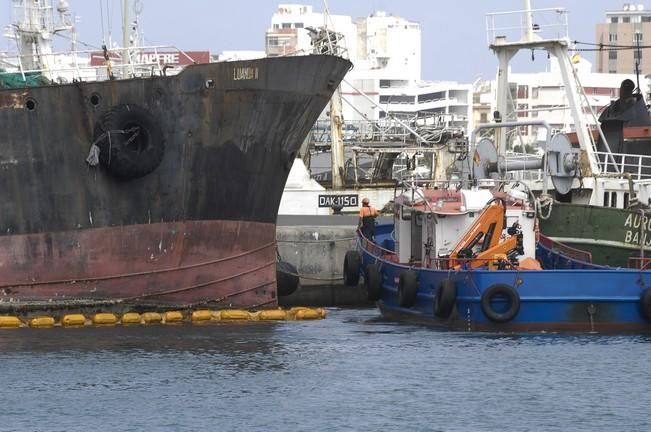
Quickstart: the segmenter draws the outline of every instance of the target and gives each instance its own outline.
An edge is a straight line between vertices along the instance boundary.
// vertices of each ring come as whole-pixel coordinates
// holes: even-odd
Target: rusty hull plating
[[[284,185],[298,148],[351,64],[347,60],[326,55],[277,58],[190,66],[176,76],[96,82],[87,82],[0,91],[0,309],[14,311],[65,308],[75,305],[170,306],[180,307],[202,305],[249,308],[276,306],[275,273],[275,221]],[[126,178],[116,175],[106,163],[91,167],[85,162],[92,144],[98,142],[97,126],[120,105],[144,111],[156,133],[144,132],[163,141],[148,143],[165,149],[161,160],[151,172]],[[148,157],[141,148],[139,158]]]

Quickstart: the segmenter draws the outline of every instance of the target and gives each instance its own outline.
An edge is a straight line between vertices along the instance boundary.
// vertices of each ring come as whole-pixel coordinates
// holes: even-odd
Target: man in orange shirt
[[[368,198],[363,198],[362,203],[362,207],[360,208],[359,215],[358,227],[361,231],[364,237],[368,239],[374,239],[375,233],[375,219],[380,213],[374,208],[370,206],[370,202]]]

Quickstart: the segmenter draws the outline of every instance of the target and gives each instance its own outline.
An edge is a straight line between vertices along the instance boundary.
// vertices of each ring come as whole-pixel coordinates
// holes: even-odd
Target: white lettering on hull
[[[235,67],[233,70],[233,81],[248,80],[258,80],[259,76],[259,71],[257,67]]]

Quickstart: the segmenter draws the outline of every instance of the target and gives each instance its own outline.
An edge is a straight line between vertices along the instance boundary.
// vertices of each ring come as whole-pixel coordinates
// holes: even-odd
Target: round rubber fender
[[[345,255],[343,269],[344,284],[347,286],[356,286],[359,282],[360,273],[361,265],[361,258],[359,254],[356,250],[348,250]]]
[[[150,112],[137,105],[126,104],[116,106],[107,111],[96,124],[94,134],[94,141],[100,150],[99,159],[102,166],[116,177],[127,180],[142,177],[154,171],[161,164],[165,151],[163,134],[160,126]]]
[[[398,286],[399,306],[409,308],[413,306],[415,302],[418,289],[418,276],[416,272],[412,270],[405,270],[400,273]]]
[[[449,279],[444,279],[437,285],[433,308],[433,312],[435,316],[446,320],[451,314],[456,303],[457,289],[456,284]]]
[[[646,288],[642,293],[640,297],[640,304],[641,312],[643,316],[647,321],[651,322],[651,288]]]
[[[490,320],[498,323],[502,323],[510,321],[518,314],[520,307],[520,297],[517,291],[511,286],[506,284],[498,283],[491,286],[482,293],[481,298],[481,308],[483,312]],[[507,311],[502,312],[498,312],[493,309],[492,303],[494,296],[501,296],[506,297],[510,305]]]
[[[366,268],[365,281],[367,296],[368,300],[372,301],[376,301],[381,299],[383,290],[383,276],[377,264],[371,264]]]
[[[300,282],[297,269],[290,263],[283,261],[276,262],[276,269],[277,291],[279,297],[291,295],[293,293],[297,290]]]

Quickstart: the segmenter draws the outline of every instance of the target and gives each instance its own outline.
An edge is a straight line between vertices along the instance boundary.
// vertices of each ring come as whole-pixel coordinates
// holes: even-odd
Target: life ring
[[[640,297],[640,302],[641,312],[644,317],[647,321],[651,322],[651,288],[646,288],[642,293]]]
[[[154,171],[161,163],[165,152],[163,136],[161,129],[150,112],[140,106],[123,104],[113,107],[102,116],[95,126],[94,141],[100,150],[99,159],[102,166],[115,176],[122,179],[130,179],[142,177]]]
[[[451,314],[456,302],[457,290],[456,284],[449,279],[443,279],[438,285],[436,289],[433,311],[435,316],[446,320]]]
[[[414,305],[416,299],[418,288],[418,276],[416,272],[412,270],[405,270],[400,273],[398,286],[399,306],[409,308]]]
[[[512,286],[505,284],[499,283],[491,286],[482,293],[481,298],[481,308],[486,317],[492,321],[499,323],[507,322],[513,319],[518,314],[520,306],[520,297],[517,291]],[[492,302],[495,296],[506,297],[510,305],[509,309],[503,312],[498,312],[493,309]]]
[[[348,250],[345,255],[343,269],[344,284],[347,286],[357,286],[359,282],[361,263],[361,258],[358,252],[354,250]]]
[[[283,261],[276,262],[276,270],[277,292],[278,296],[286,296],[290,295],[296,291],[300,282],[297,269],[290,263]]]
[[[367,296],[368,300],[373,301],[377,301],[382,297],[383,287],[383,277],[381,272],[376,264],[371,264],[366,268],[365,283],[367,292]]]

